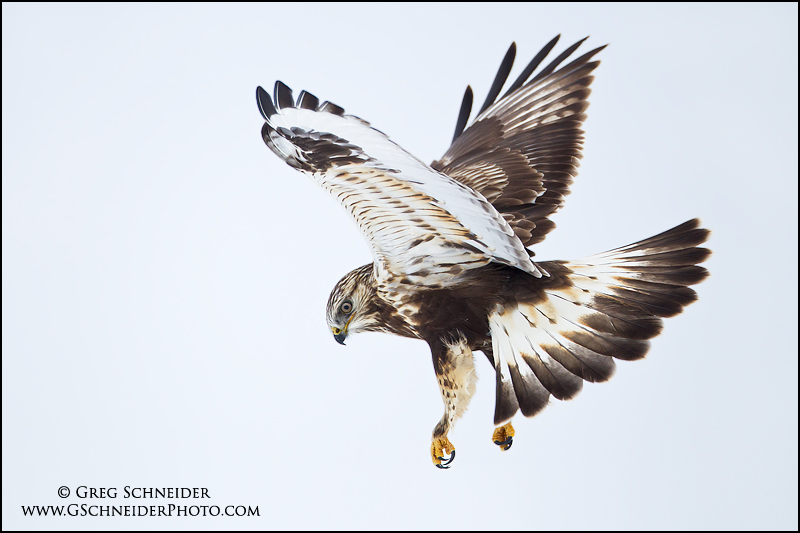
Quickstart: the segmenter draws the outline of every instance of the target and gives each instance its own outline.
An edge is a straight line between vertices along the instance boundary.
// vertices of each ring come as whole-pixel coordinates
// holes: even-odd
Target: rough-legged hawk
[[[261,136],[274,153],[328,190],[354,218],[370,246],[374,262],[351,271],[335,285],[327,305],[327,322],[337,342],[358,331],[382,331],[427,341],[444,403],[444,414],[432,433],[431,456],[436,467],[446,468],[456,455],[447,433],[465,409],[476,387],[472,351],[481,350],[497,371],[493,442],[507,451],[515,433],[509,421],[519,409],[526,416],[534,416],[548,404],[551,395],[562,401],[576,397],[585,381],[606,382],[614,372],[615,359],[640,360],[662,328],[662,317],[674,316],[697,297],[689,286],[704,280],[708,271],[699,265],[711,252],[699,246],[710,234],[693,219],[654,237],[576,261],[534,261],[531,248],[555,227],[549,217],[561,207],[578,170],[592,73],[600,62],[593,59],[602,46],[558,68],[584,41],[575,43],[533,76],[559,38],[546,45],[499,99],[516,54],[513,43],[473,124],[465,129],[472,106],[472,90],[467,87],[450,149],[430,166],[411,155],[365,121],[303,90],[295,101],[289,87],[276,81],[273,99],[259,86],[256,101],[265,120]]]

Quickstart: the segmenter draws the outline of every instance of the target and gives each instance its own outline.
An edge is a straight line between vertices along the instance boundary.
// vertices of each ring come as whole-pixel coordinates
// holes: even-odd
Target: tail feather
[[[584,380],[591,382],[602,382],[608,380],[613,374],[615,370],[615,364],[612,357],[599,354],[581,345],[562,337],[558,338],[551,335],[551,342],[542,345],[542,350],[569,371]]]
[[[588,259],[606,256],[621,257],[628,255],[649,255],[648,251],[655,250],[662,252],[693,248],[706,241],[710,233],[709,229],[699,229],[700,219],[692,219],[678,226],[649,238],[595,255]]]
[[[697,299],[696,293],[688,286],[701,282],[709,273],[697,264],[709,258],[710,250],[698,247],[708,238],[709,231],[699,228],[699,220],[695,219],[648,239],[573,262],[556,261],[539,263],[552,275],[543,279],[520,278],[519,287],[514,287],[507,306],[495,310],[489,318],[498,383],[495,423],[501,423],[509,419],[518,408],[527,416],[535,415],[546,406],[550,395],[562,400],[571,399],[580,392],[583,381],[600,382],[608,380],[615,370],[614,359],[635,360],[644,357],[650,346],[649,340],[661,332],[663,325],[661,318],[679,314],[684,307]]]
[[[697,266],[685,266],[676,268],[672,267],[652,266],[640,266],[635,268],[640,278],[651,282],[684,286],[696,284],[702,281],[708,276],[708,272],[705,268]]]

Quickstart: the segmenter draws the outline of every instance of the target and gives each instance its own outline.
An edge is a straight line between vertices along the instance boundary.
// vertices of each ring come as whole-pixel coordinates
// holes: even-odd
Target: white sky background
[[[2,167],[3,529],[210,528],[488,528],[493,529],[798,528],[797,250],[797,5],[597,5],[341,6],[254,5],[216,6],[22,5],[2,4]],[[331,197],[273,155],[262,141],[254,88],[281,80],[362,117],[426,162],[439,157],[449,145],[465,85],[472,84],[479,108],[511,40],[519,46],[513,77],[557,33],[564,35],[555,52],[590,34],[581,51],[608,43],[593,85],[583,165],[555,229],[536,250],[540,259],[574,259],[645,238],[698,215],[711,230],[710,278],[697,287],[700,300],[667,324],[644,361],[620,364],[610,384],[587,385],[577,400],[552,405],[535,419],[515,418],[515,446],[504,454],[491,445],[494,373],[482,354],[476,354],[480,382],[470,408],[451,435],[458,457],[446,473],[430,465],[430,433],[443,410],[426,343],[377,334],[350,337],[346,348],[335,343],[324,322],[324,303],[338,278],[372,259],[355,226]],[[212,499],[177,504],[259,505],[261,518],[23,518],[20,505],[177,503],[160,500],[61,500],[59,487],[208,487]]]

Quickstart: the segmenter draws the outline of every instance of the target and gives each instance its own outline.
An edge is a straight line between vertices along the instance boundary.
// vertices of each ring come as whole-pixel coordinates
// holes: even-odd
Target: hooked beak
[[[344,332],[337,333],[339,334],[334,333],[334,338],[339,344],[344,345],[345,345],[344,341],[346,338],[347,334]],[[334,328],[337,329],[339,328]]]
[[[350,318],[345,325],[343,329],[336,327],[331,328],[335,340],[341,345],[345,345],[344,341],[347,336],[347,331],[350,323],[354,317],[354,315],[350,317]]]

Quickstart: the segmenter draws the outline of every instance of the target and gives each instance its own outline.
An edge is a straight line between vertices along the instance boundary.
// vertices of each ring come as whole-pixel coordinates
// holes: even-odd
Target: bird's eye
[[[347,300],[347,301],[343,302],[340,307],[341,312],[348,314],[352,311],[353,307],[353,305],[351,301]]]

